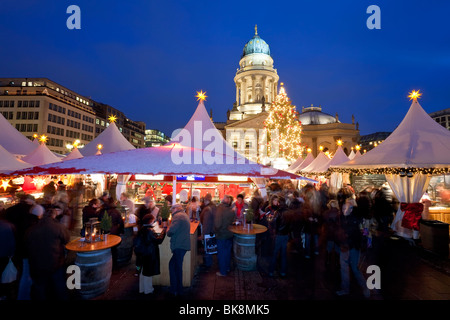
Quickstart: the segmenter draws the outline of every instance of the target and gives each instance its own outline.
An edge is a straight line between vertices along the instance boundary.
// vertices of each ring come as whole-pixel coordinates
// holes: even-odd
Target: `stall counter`
[[[191,284],[197,264],[197,246],[198,230],[199,222],[190,222],[190,234],[191,250],[187,251],[183,261],[183,286],[188,288]],[[172,253],[170,249],[170,237],[166,236],[163,242],[159,245],[160,257],[160,274],[153,277],[153,285],[170,286],[169,263],[172,256]]]

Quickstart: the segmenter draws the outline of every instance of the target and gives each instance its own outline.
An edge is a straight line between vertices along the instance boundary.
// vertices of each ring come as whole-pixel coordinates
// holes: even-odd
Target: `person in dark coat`
[[[29,270],[29,263],[25,248],[25,235],[28,229],[39,222],[39,217],[31,213],[31,205],[26,201],[28,194],[20,197],[19,203],[6,209],[5,218],[14,225],[16,232],[15,231],[16,241],[16,251],[13,260],[18,272],[19,286],[17,294],[17,300],[30,300],[31,280]]]
[[[31,298],[38,300],[58,299],[63,300],[68,299],[65,274],[65,245],[70,241],[70,234],[67,228],[56,220],[57,216],[62,214],[62,209],[55,206],[45,212],[43,218],[36,225],[29,229],[25,237],[25,242],[29,260],[30,270],[30,274],[33,281],[31,291]]]
[[[9,222],[5,220],[0,217],[0,271],[0,275],[3,273],[11,258],[14,256],[16,244],[15,235],[15,229],[13,225]],[[12,283],[0,283],[0,300],[2,299],[13,300],[13,290]]]
[[[200,222],[202,226],[202,234],[205,246],[206,247],[204,236],[214,234],[214,219],[217,207],[212,201],[212,195],[209,193],[207,193],[204,198],[204,205],[202,210],[200,214]],[[211,254],[205,253],[204,256],[204,266],[208,268],[212,266],[213,259]]]
[[[350,272],[352,272],[355,279],[361,288],[363,293],[366,298],[370,297],[370,291],[366,285],[366,281],[359,268],[359,263],[362,241],[362,232],[361,228],[362,220],[362,215],[358,210],[356,201],[352,198],[347,198],[342,208],[342,214],[340,218],[340,229],[339,233],[340,251],[341,287],[341,290],[336,292],[338,296],[347,295],[350,293]]]
[[[88,205],[83,208],[82,213],[82,223],[81,236],[84,237],[85,235],[85,224],[90,221],[89,220],[93,218],[98,218],[96,219],[100,220],[100,209],[101,203],[99,199],[95,198],[94,198],[89,201]]]
[[[328,265],[331,263],[332,257],[336,257],[336,262],[340,252],[339,245],[339,241],[338,234],[340,226],[340,217],[339,204],[337,200],[331,199],[327,205],[328,209],[323,213],[324,227],[324,234],[326,242],[326,264]]]
[[[106,209],[107,214],[111,217],[112,221],[112,226],[110,232],[109,231],[110,234],[119,236],[124,233],[124,222],[121,213],[117,210],[117,206],[114,202],[113,198],[110,197],[105,203],[106,205],[107,211]],[[104,209],[101,209],[99,219],[100,222],[103,217],[104,213]]]
[[[190,221],[181,204],[175,204],[171,207],[172,217],[170,227],[167,232],[167,236],[170,237],[170,248],[172,253],[172,257],[169,261],[170,289],[170,293],[175,296],[180,296],[183,292],[183,262],[186,252],[191,250],[190,239]]]
[[[215,275],[222,276],[226,276],[230,269],[231,263],[231,258],[233,242],[233,238],[234,234],[229,230],[229,226],[231,226],[233,222],[235,217],[235,213],[231,210],[232,197],[228,195],[225,195],[221,203],[217,208],[216,213],[214,219],[214,227],[217,241],[218,257],[219,270]]]
[[[284,198],[280,197],[280,203],[278,209],[274,213],[272,220],[268,227],[273,230],[274,238],[274,249],[273,249],[271,262],[269,268],[269,276],[273,276],[275,271],[278,258],[278,253],[280,253],[281,266],[280,267],[280,273],[281,277],[285,277],[287,270],[287,246],[289,238],[289,234],[291,230],[291,221],[289,213],[287,213],[288,208],[285,203]]]
[[[44,198],[48,197],[51,198],[56,195],[56,186],[54,181],[53,180],[48,183],[48,184],[44,186],[42,190],[44,194]]]
[[[254,190],[253,196],[250,203],[250,207],[251,207],[254,213],[254,222],[257,222],[262,211],[259,211],[262,209],[264,202],[264,200],[262,196],[261,197],[261,192],[257,189]]]
[[[142,218],[142,227],[139,231],[135,239],[136,266],[140,269],[139,280],[139,293],[149,294],[154,292],[152,281],[152,276],[160,274],[160,259],[159,246],[164,240],[166,233],[166,228],[163,228],[161,233],[158,234],[154,232],[154,223],[156,220],[152,214],[148,214]]]

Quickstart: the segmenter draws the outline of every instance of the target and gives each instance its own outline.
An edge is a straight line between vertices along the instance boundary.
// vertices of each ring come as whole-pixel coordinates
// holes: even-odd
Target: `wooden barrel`
[[[101,250],[89,252],[78,252],[75,263],[80,269],[81,274],[80,277],[80,286],[81,284],[80,293],[82,299],[92,299],[104,293],[108,288],[112,271],[112,258],[111,249],[104,249],[106,250]]]
[[[129,263],[131,260],[133,253],[133,241],[134,237],[133,232],[133,227],[128,227],[124,229],[124,234],[120,236],[122,240],[119,246],[117,246],[117,258],[116,262],[118,266],[123,266]]]
[[[249,271],[256,269],[257,257],[255,251],[255,238],[256,238],[254,234],[250,235],[240,234],[234,234],[233,248],[236,265],[240,270]]]

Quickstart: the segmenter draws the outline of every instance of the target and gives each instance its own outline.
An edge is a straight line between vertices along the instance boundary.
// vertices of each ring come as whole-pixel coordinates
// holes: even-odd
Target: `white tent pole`
[[[176,176],[173,176],[173,185],[172,200],[172,205],[175,205],[176,203],[176,185],[177,181]]]

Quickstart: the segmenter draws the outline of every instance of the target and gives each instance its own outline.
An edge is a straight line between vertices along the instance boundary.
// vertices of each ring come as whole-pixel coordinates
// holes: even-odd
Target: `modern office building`
[[[163,145],[170,141],[170,137],[165,134],[161,131],[154,129],[149,129],[145,130],[145,147],[154,147]]]
[[[369,151],[377,146],[383,142],[392,132],[376,132],[369,134],[360,136],[360,142],[359,140],[360,150],[361,154],[362,154]]]
[[[448,108],[446,109],[440,110],[435,112],[429,113],[430,117],[447,129],[449,129],[450,131],[450,108]]]
[[[120,122],[116,124],[127,139],[137,148],[144,147],[145,123],[130,120],[120,111],[110,106],[95,101],[46,78],[0,78],[0,111],[7,120],[18,130],[30,139],[35,135],[44,135],[48,136],[47,145],[51,151],[65,155],[69,151],[65,146],[73,144],[74,140],[79,140],[81,146],[93,140],[108,124],[108,117],[115,114]]]

